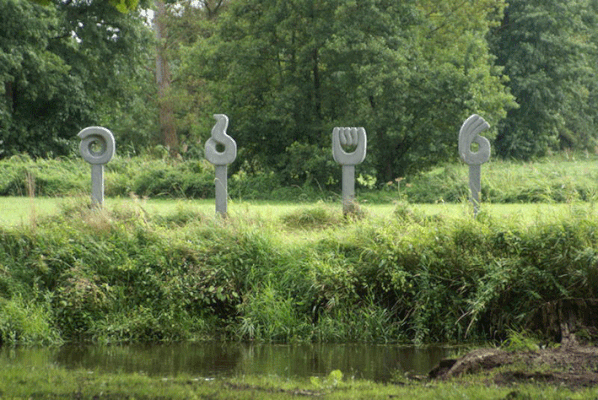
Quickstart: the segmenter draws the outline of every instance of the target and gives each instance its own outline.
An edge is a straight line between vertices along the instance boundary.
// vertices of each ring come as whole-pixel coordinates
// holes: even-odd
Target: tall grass
[[[570,155],[565,153],[531,162],[492,160],[482,166],[482,201],[486,203],[561,203],[579,201],[594,201],[598,192],[598,156],[587,154]],[[197,199],[214,197],[214,167],[204,160],[178,160],[144,157],[116,157],[106,166],[105,179],[106,197],[127,197],[132,194],[141,198],[176,198]],[[50,160],[34,160],[26,156],[14,156],[0,161],[0,196],[25,196],[28,192],[28,182],[34,181],[36,196],[73,196],[90,192],[90,168],[81,158],[66,158]],[[389,183],[368,181],[362,185],[357,181],[357,200],[361,202],[388,202],[394,200],[403,200],[412,203],[456,203],[468,199],[468,167],[462,163],[450,163],[416,175],[403,177]],[[279,178],[271,172],[248,173],[242,169],[233,173],[228,182],[229,196],[235,200],[271,200],[301,202],[340,200],[340,186],[334,193],[308,184],[299,187],[283,187]]]
[[[492,160],[482,166],[482,201],[494,203],[562,203],[578,201],[595,201],[598,193],[598,159],[596,155],[585,154],[569,155],[565,153],[531,162]],[[420,175],[414,176],[396,184],[402,184],[401,196],[413,203],[457,202],[468,197],[468,166],[461,164],[447,164]],[[393,184],[387,186],[386,190],[392,193],[395,189]]]
[[[56,216],[38,218],[35,228],[25,225],[0,229],[0,338],[5,342],[84,340],[107,342],[192,340],[222,337],[240,340],[295,341],[427,342],[504,339],[509,330],[527,327],[534,314],[546,302],[572,297],[591,298],[598,294],[598,219],[593,207],[571,206],[566,212],[524,223],[520,218],[496,218],[482,212],[475,220],[470,215],[430,216],[405,204],[398,205],[393,216],[343,219],[339,210],[323,205],[292,212],[273,219],[239,214],[222,221],[213,214],[182,207],[170,215],[153,214],[134,202],[101,211],[84,201],[66,205]],[[286,240],[287,235],[308,235],[310,240]],[[37,315],[37,327],[27,326],[23,321],[34,321]]]

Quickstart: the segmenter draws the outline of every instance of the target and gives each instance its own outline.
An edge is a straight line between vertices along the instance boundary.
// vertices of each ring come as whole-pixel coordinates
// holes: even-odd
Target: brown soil
[[[444,360],[429,374],[430,378],[443,380],[462,376],[466,374],[488,374],[494,383],[502,385],[507,385],[515,383],[529,382],[565,385],[572,388],[590,387],[598,385],[598,347],[592,346],[570,345],[556,348],[522,352],[511,352],[500,349],[477,349],[458,359],[450,359]],[[496,371],[492,371],[499,367],[506,367]]]

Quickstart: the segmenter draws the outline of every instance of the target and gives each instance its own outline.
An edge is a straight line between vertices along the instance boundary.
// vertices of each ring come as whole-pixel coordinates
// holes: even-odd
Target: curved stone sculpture
[[[491,151],[491,147],[488,139],[479,135],[483,131],[491,127],[483,118],[475,114],[469,117],[463,124],[460,130],[459,137],[459,154],[463,161],[469,165],[469,183],[471,194],[471,198],[474,208],[474,216],[476,216],[479,210],[481,187],[481,165],[489,160]],[[478,144],[478,148],[475,152],[471,150],[471,145],[474,143]]]
[[[115,153],[115,141],[112,132],[107,129],[102,127],[92,126],[84,129],[79,132],[77,136],[81,139],[80,146],[80,152],[84,160],[91,165],[92,194],[91,198],[93,204],[100,206],[103,204],[104,196],[104,165],[108,163],[113,157]]]
[[[490,126],[483,118],[476,114],[469,117],[463,124],[460,130],[459,137],[459,153],[463,161],[469,165],[481,165],[489,160],[491,147],[488,139],[478,135],[483,131],[489,128]],[[477,143],[479,147],[477,151],[473,152],[471,148],[472,143]]]
[[[364,161],[367,149],[367,136],[364,127],[334,127],[332,134],[332,151],[334,160],[342,166],[342,184],[343,210],[344,214],[352,213],[355,209],[354,199],[355,197],[355,165],[359,164]],[[352,152],[346,152],[342,146],[351,147],[356,146]]]
[[[215,114],[214,117],[217,121],[212,129],[210,138],[206,141],[205,148],[205,156],[208,161],[215,165],[215,182],[216,212],[225,218],[227,211],[227,165],[232,163],[236,159],[237,151],[236,143],[231,137],[226,134],[226,130],[228,126],[228,117],[223,114]],[[222,151],[218,151],[218,146],[222,147]]]
[[[80,152],[84,160],[93,165],[107,164],[113,157],[115,153],[115,140],[113,134],[107,128],[93,126],[84,129],[79,132],[77,136],[81,139],[80,146]],[[98,149],[94,149],[94,147],[98,147]]]
[[[237,151],[236,142],[231,137],[226,134],[229,120],[227,116],[223,114],[215,114],[214,117],[217,121],[211,132],[211,137],[206,141],[205,148],[205,158],[211,163],[215,165],[227,165],[232,163],[236,159]],[[216,150],[218,145],[222,146],[224,150],[220,151]]]

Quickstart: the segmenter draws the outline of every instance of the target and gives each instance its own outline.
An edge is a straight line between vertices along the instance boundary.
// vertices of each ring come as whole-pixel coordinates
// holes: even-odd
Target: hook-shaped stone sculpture
[[[367,136],[364,127],[334,127],[332,134],[332,151],[334,160],[342,166],[342,185],[343,207],[343,213],[346,214],[353,212],[355,208],[354,200],[355,196],[355,165],[359,164],[364,161],[366,155],[367,145]],[[346,152],[343,147],[356,147],[352,152]]]
[[[479,135],[483,131],[491,127],[483,118],[476,114],[473,114],[464,122],[460,130],[459,137],[459,152],[460,156],[465,163],[469,165],[469,183],[471,194],[471,198],[474,208],[474,216],[476,216],[479,210],[481,186],[481,165],[489,160],[491,151],[491,146],[488,139]],[[472,151],[471,146],[475,142],[478,146],[477,152]]]
[[[206,141],[205,148],[205,156],[208,161],[215,165],[215,182],[216,188],[215,192],[216,202],[216,212],[222,216],[226,216],[227,210],[227,165],[232,163],[236,159],[237,151],[237,147],[236,143],[231,137],[226,134],[226,130],[228,126],[228,117],[223,114],[215,114],[214,117],[217,121],[212,129],[210,138]],[[222,151],[219,151],[218,146],[222,147]]]
[[[113,157],[115,153],[115,142],[114,137],[110,130],[102,127],[92,126],[84,129],[79,132],[77,136],[81,139],[80,146],[80,152],[84,160],[91,164],[92,192],[92,203],[101,207],[104,199],[104,165],[108,163]]]

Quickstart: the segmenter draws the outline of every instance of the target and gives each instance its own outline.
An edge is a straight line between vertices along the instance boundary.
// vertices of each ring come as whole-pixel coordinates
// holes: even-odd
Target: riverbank
[[[524,222],[520,217],[495,218],[490,215],[429,215],[401,203],[385,218],[344,218],[338,208],[320,204],[291,211],[273,220],[244,214],[223,220],[185,207],[167,215],[151,213],[135,203],[100,211],[81,201],[64,207],[58,214],[40,219],[34,224],[0,228],[0,342],[7,344],[46,344],[83,341],[99,343],[154,342],[219,339],[274,342],[395,343],[416,344],[503,341],[509,330],[546,328],[545,335],[559,334],[559,310],[573,315],[591,302],[598,291],[597,261],[598,229],[597,211],[589,205],[572,205],[561,213]],[[579,299],[563,308],[557,305],[565,299]]]
[[[598,397],[598,387],[574,386],[561,385],[559,381],[547,381],[539,378],[545,377],[552,366],[546,365],[540,370],[527,371],[526,376],[510,374],[503,368],[501,374],[488,375],[488,371],[449,377],[444,380],[413,380],[406,378],[387,384],[380,384],[369,381],[349,379],[340,371],[332,371],[326,378],[292,379],[275,376],[244,376],[216,379],[190,375],[154,377],[138,374],[110,374],[84,369],[71,370],[55,367],[36,369],[24,367],[9,367],[0,369],[0,397],[14,399],[111,399],[177,400],[182,399],[265,399],[287,399],[306,398],[329,399],[387,399],[398,398],[421,399],[441,399],[445,400],[470,398],[478,400],[491,399],[588,399]]]
[[[577,345],[547,347],[535,350],[521,351],[516,352],[498,348],[483,348],[474,350],[457,359],[445,359],[427,375],[434,380],[450,380],[456,378],[462,378],[468,375],[477,375],[483,377],[483,383],[504,386],[515,385],[524,383],[545,384],[567,387],[574,390],[598,386],[598,347]]]

